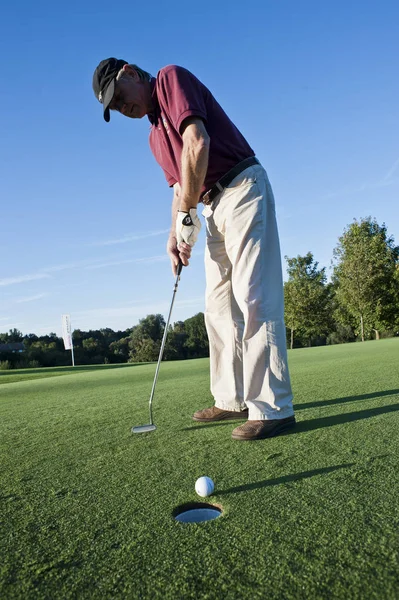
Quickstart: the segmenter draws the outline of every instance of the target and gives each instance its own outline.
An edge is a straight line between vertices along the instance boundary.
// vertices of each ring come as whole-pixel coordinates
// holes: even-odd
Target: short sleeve
[[[177,182],[177,180],[164,169],[163,170],[164,174],[169,187],[173,187]]]
[[[161,70],[159,74],[159,86],[158,97],[161,107],[165,110],[170,121],[177,132],[181,135],[181,125],[186,118],[194,116],[200,118],[206,122],[207,118],[206,103],[206,95],[208,92],[204,85],[188,70],[177,66],[172,65]]]

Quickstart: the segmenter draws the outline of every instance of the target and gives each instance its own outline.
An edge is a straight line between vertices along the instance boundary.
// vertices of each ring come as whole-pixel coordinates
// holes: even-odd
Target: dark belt
[[[251,166],[256,164],[260,164],[259,160],[254,157],[250,157],[245,159],[239,163],[220,178],[212,188],[206,192],[202,198],[203,203],[207,205],[211,204],[216,197],[232,182],[234,178],[247,168]]]

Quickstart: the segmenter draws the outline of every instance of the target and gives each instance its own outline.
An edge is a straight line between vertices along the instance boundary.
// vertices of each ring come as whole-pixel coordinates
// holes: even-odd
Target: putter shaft
[[[160,352],[157,365],[153,384],[149,401],[150,422],[151,426],[153,423],[152,406],[152,402],[155,391],[160,365],[162,359],[167,336],[170,319],[174,303],[176,293],[178,286],[183,265],[179,262],[175,284],[172,299],[171,305],[166,325],[164,331]]]
[[[143,433],[155,430],[156,426],[153,424],[152,403],[153,398],[158,377],[160,365],[163,355],[169,324],[174,302],[175,297],[178,286],[183,265],[180,260],[177,270],[177,275],[174,287],[172,301],[166,325],[164,331],[160,352],[157,365],[153,384],[150,397],[149,402],[150,424],[146,425],[134,427],[131,428],[132,433]]]

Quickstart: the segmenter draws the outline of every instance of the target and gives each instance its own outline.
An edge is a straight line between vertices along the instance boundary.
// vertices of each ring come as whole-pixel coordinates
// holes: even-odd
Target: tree
[[[66,365],[70,363],[70,359],[64,349],[62,339],[57,337],[54,333],[48,335],[39,337],[35,341],[32,337],[24,339],[28,340],[26,350],[23,355],[23,360],[30,366],[32,364],[48,367],[59,365]]]
[[[141,362],[157,360],[165,326],[164,317],[160,314],[152,314],[140,320],[138,325],[133,327],[129,342],[130,351],[128,359],[132,362],[136,361]]]
[[[394,327],[397,313],[399,293],[399,283],[397,273],[399,258],[399,247],[395,246],[393,236],[388,236],[385,224],[380,226],[375,219],[368,217],[360,220],[356,220],[345,229],[334,251],[334,262],[333,281],[336,287],[337,300],[350,317],[355,318],[358,324],[362,342],[374,330],[378,340],[380,329]]]
[[[83,332],[79,329],[75,329],[72,333],[72,337],[74,348],[76,348],[80,346],[82,346],[83,341],[85,338],[85,332]]]
[[[184,326],[187,337],[185,344],[190,358],[197,358],[209,356],[209,344],[205,324],[204,314],[201,312],[185,321]]]
[[[84,349],[91,355],[93,355],[98,354],[101,350],[102,349],[101,344],[98,340],[93,337],[89,337],[91,338],[84,339],[82,344]]]
[[[294,347],[294,332],[296,331],[311,345],[312,338],[327,334],[331,325],[331,313],[329,309],[331,298],[331,288],[326,283],[325,266],[318,271],[318,262],[314,262],[313,254],[309,252],[304,256],[298,256],[294,258],[285,257],[288,265],[288,281],[284,284],[285,306],[285,324],[291,331],[290,348]]]
[[[123,337],[116,341],[112,342],[109,346],[109,352],[108,357],[110,357],[112,362],[127,362],[129,357],[129,337]]]
[[[166,340],[164,352],[164,360],[182,360],[187,358],[188,350],[186,343],[188,336],[187,332],[185,330],[184,322],[181,321],[174,323],[173,327],[170,326]]]
[[[5,334],[8,336],[7,343],[15,343],[22,342],[24,337],[21,331],[16,328],[12,329],[10,329],[8,334]]]
[[[149,338],[143,338],[136,341],[134,348],[130,353],[129,362],[153,362],[158,360],[161,344],[161,342],[157,342]]]
[[[35,334],[30,333],[30,334],[25,335],[23,341],[25,345],[28,345],[33,342],[38,340],[39,339],[37,335]]]
[[[155,341],[161,340],[163,335],[165,324],[165,320],[161,314],[151,314],[144,318],[139,321],[139,325],[133,328],[132,337],[138,336],[142,338],[147,338],[151,339]]]
[[[294,345],[294,332],[299,330],[301,321],[301,315],[298,306],[297,297],[300,296],[300,288],[297,282],[292,279],[284,283],[284,300],[285,322],[286,328],[290,329],[290,348],[293,349]]]

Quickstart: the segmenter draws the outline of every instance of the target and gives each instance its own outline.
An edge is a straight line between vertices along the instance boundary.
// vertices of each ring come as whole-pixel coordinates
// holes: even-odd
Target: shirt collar
[[[154,109],[153,113],[150,113],[147,115],[149,120],[152,125],[156,124],[158,121],[159,116],[160,112],[160,109],[157,97],[156,86],[156,78],[152,77],[150,81],[151,94],[153,103]]]

